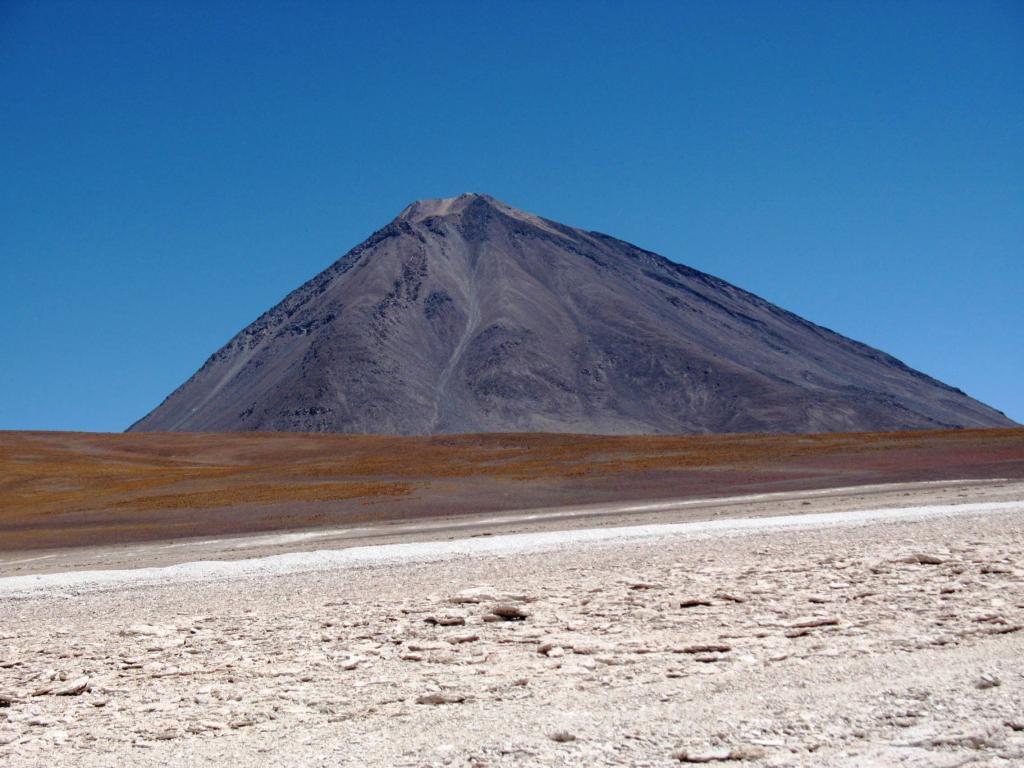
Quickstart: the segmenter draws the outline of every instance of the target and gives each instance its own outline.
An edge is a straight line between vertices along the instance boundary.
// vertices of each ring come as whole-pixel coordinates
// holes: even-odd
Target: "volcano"
[[[880,351],[823,328],[727,282],[612,237],[560,224],[510,207],[484,194],[466,194],[453,198],[414,202],[388,224],[238,333],[165,401],[129,429],[137,431],[305,431],[386,434],[431,434],[516,431],[623,434],[761,432],[832,432],[1014,426],[1002,413]]]

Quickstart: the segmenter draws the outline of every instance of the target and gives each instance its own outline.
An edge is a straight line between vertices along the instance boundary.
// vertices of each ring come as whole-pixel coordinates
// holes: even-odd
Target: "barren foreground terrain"
[[[593,765],[667,766],[694,763],[746,766],[1016,766],[1024,761],[1024,485],[997,482],[941,501],[934,490],[905,492],[905,505],[935,504],[927,514],[893,508],[782,528],[766,517],[747,528],[693,527],[637,539],[549,543],[513,535],[487,553],[457,555],[458,543],[304,572],[262,572],[225,578],[172,575],[161,581],[88,586],[79,573],[34,589],[22,578],[0,580],[0,760],[5,766],[352,765],[410,766]]]

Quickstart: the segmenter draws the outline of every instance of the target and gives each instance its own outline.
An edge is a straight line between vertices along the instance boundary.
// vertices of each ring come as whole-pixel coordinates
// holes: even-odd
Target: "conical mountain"
[[[236,335],[163,403],[130,429],[149,431],[228,431],[253,430],[412,434],[509,431],[605,433],[798,432],[1013,426],[1003,414],[879,351],[820,327],[726,282],[608,236],[567,226],[514,209],[486,195],[466,194],[455,198],[414,202],[395,219]]]

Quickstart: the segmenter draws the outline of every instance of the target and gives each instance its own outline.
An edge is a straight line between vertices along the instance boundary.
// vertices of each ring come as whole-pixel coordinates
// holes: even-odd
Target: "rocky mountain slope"
[[[1013,426],[1003,414],[877,350],[822,328],[724,281],[603,234],[576,229],[514,209],[486,195],[468,194],[451,199],[419,201],[235,336],[157,408],[130,428],[142,431],[328,431],[358,433],[428,434],[491,431],[543,431],[596,433],[797,432]]]

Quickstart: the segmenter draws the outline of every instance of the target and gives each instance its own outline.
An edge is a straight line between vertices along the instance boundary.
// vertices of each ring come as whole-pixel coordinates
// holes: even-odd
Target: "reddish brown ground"
[[[344,525],[371,521],[631,500],[677,499],[904,481],[980,478],[1024,478],[1024,429],[932,432],[774,436],[605,437],[539,434],[473,435],[419,438],[292,434],[115,434],[0,432],[0,551]]]

